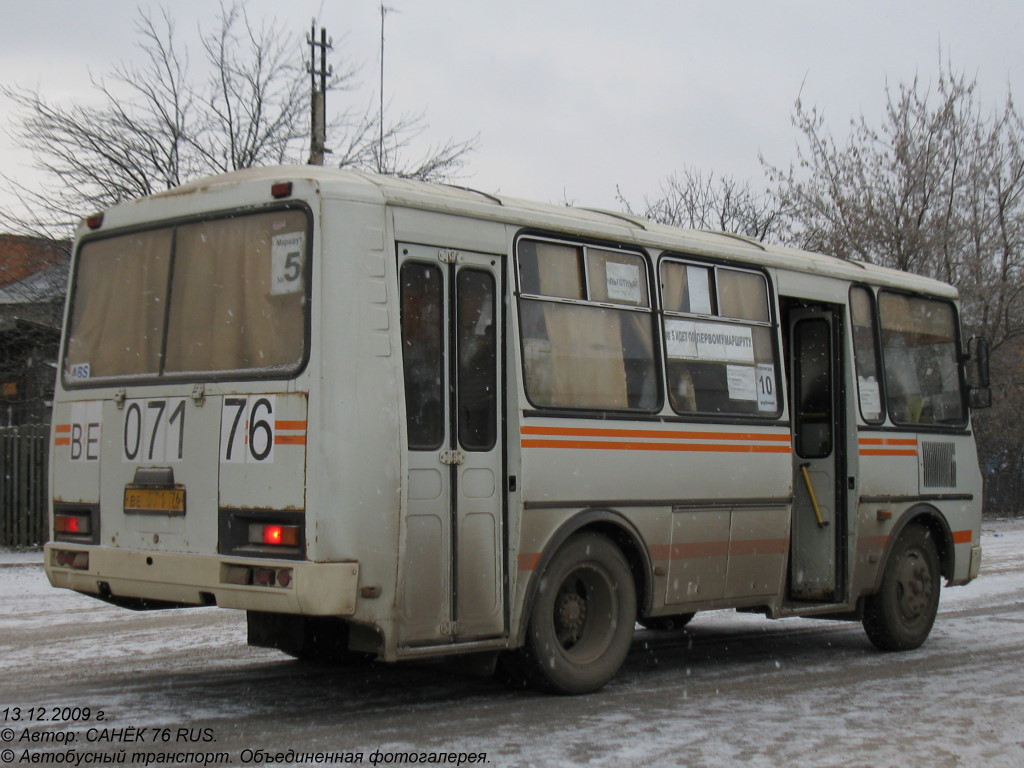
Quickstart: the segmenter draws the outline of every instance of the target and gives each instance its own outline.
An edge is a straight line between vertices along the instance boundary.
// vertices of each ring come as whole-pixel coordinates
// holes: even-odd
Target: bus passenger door
[[[424,645],[499,636],[504,633],[504,502],[502,432],[502,281],[499,257],[433,247],[399,245],[401,317],[408,439],[408,500],[403,519],[399,597],[402,620],[399,636],[402,645]]]
[[[839,314],[825,306],[791,308],[788,314],[790,384],[794,455],[793,479],[794,495],[788,597],[796,601],[837,602],[842,599],[840,582],[844,520],[843,494],[844,462],[844,422],[838,385],[841,380],[837,337]]]

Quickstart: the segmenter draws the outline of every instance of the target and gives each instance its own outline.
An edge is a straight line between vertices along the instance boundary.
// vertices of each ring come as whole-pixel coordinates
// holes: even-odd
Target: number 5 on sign
[[[302,231],[295,233],[279,234],[274,236],[271,251],[271,276],[270,291],[271,295],[281,295],[301,292],[303,289],[302,272],[305,249],[305,235]]]
[[[221,418],[220,461],[230,463],[274,463],[274,417],[276,409],[276,395],[249,395],[251,396],[224,397]]]

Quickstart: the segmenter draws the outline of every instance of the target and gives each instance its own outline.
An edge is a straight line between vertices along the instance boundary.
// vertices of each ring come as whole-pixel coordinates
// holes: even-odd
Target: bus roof
[[[558,233],[588,236],[643,248],[656,248],[700,256],[711,256],[782,269],[954,298],[958,294],[954,287],[931,278],[860,262],[760,242],[745,236],[728,233],[670,227],[628,213],[542,203],[445,184],[439,184],[372,174],[360,171],[312,166],[270,166],[247,169],[191,181],[181,186],[143,199],[153,200],[258,183],[271,184],[278,181],[301,180],[315,184],[324,197],[338,198],[381,203],[483,219]]]

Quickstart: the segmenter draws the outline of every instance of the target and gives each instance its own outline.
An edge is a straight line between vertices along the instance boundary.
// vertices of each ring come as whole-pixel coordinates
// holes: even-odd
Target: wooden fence
[[[49,429],[47,425],[0,427],[0,545],[18,547],[40,546],[48,539],[47,496],[47,474]]]

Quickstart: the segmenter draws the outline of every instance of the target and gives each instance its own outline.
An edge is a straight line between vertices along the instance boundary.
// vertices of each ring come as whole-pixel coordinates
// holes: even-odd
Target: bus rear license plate
[[[126,488],[124,494],[124,513],[142,513],[180,515],[185,515],[185,492],[184,488],[168,489],[158,489]]]

